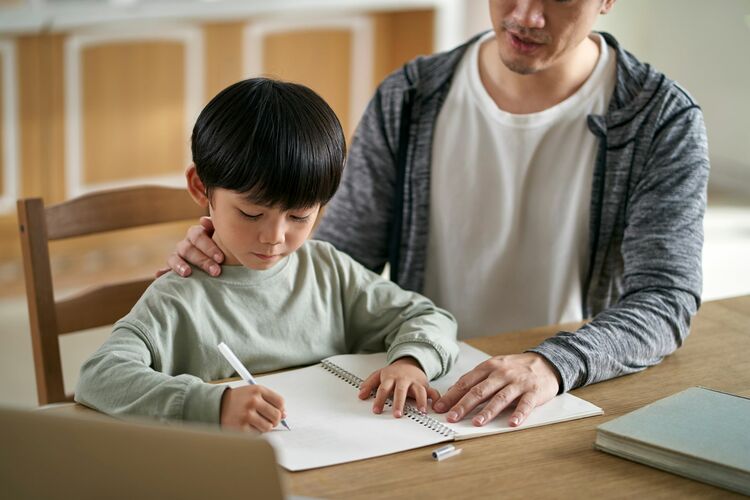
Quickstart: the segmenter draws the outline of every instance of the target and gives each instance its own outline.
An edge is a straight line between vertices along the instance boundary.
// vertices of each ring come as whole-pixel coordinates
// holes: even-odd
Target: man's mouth
[[[520,35],[511,31],[506,31],[509,41],[512,47],[518,51],[524,53],[528,53],[532,52],[543,44],[543,43],[534,39]]]

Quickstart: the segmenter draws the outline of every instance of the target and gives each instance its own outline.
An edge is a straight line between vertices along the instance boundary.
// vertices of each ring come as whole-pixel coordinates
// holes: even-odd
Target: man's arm
[[[590,322],[575,332],[562,332],[532,350],[543,355],[556,366],[562,377],[562,391],[641,370],[658,363],[682,344],[689,332],[690,321],[700,305],[702,284],[701,260],[703,240],[703,222],[709,166],[706,133],[700,108],[691,106],[666,118],[654,138],[645,167],[628,202],[622,250],[624,272],[622,296],[616,304],[600,313]]]

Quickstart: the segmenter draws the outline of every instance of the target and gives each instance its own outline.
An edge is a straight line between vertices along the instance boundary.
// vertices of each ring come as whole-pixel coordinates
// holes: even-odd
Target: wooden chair
[[[39,405],[72,400],[72,395],[67,395],[64,386],[58,337],[64,334],[112,324],[129,312],[132,307],[153,279],[134,280],[95,287],[60,301],[55,300],[51,271],[48,241],[64,239],[141,226],[199,218],[206,211],[194,203],[185,189],[144,186],[91,193],[56,205],[45,207],[42,198],[19,199],[17,203],[18,219],[22,250]]]

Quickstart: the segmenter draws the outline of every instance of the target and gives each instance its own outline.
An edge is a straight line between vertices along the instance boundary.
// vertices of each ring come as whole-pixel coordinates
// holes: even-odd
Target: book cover
[[[705,388],[693,387],[658,401],[601,425],[597,429],[596,448],[619,456],[711,484],[750,495],[750,399]]]

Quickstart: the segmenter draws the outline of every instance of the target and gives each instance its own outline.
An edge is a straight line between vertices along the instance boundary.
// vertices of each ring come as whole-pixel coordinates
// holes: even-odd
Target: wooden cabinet
[[[190,161],[189,138],[195,118],[206,102],[225,86],[248,76],[266,75],[307,84],[329,101],[350,137],[379,80],[411,58],[434,51],[436,9],[429,7],[411,10],[334,12],[328,11],[306,16],[291,12],[253,16],[165,18],[134,22],[116,21],[0,36],[0,197],[0,290],[21,290],[22,282],[14,200],[19,197],[42,196],[47,204],[58,202],[94,190],[144,182],[183,186],[183,171]],[[151,230],[146,239],[154,248],[143,245],[143,234],[123,239],[103,238],[100,252],[81,256],[75,241],[62,243],[53,267],[74,285],[90,282],[99,272],[134,268],[154,270],[185,231],[184,227]]]

